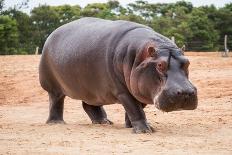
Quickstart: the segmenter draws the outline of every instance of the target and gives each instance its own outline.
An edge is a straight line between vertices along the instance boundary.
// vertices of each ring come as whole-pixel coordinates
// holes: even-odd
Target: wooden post
[[[228,57],[229,48],[228,50],[227,45],[227,35],[225,35],[224,40],[224,44],[225,52],[224,56],[227,57]]]
[[[39,51],[39,47],[36,47],[35,55],[38,55]]]
[[[181,48],[183,55],[185,51],[186,50],[186,46],[184,44]]]
[[[173,36],[172,35],[171,39],[174,44],[175,42],[175,37]]]

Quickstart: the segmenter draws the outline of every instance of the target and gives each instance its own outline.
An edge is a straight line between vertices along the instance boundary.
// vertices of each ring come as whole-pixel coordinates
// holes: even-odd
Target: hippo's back
[[[53,50],[48,53],[54,53],[59,54],[65,53],[66,56],[72,55],[79,56],[84,53],[89,56],[93,54],[94,56],[105,53],[106,50],[97,50],[100,49],[105,48],[111,44],[113,40],[119,41],[123,36],[127,32],[140,27],[149,28],[142,25],[136,23],[125,21],[113,21],[101,19],[86,17],[88,18],[83,18],[69,23],[62,26],[57,29],[50,35],[45,44],[45,45],[50,44],[47,46],[53,47]],[[94,53],[90,52],[95,49]],[[46,52],[44,48],[43,54]]]
[[[92,18],[82,18],[82,19],[63,25],[54,31],[48,38],[44,46],[40,64],[40,82],[43,88],[49,92],[61,93],[72,98],[79,99],[90,102],[113,102],[114,83],[111,78],[109,64],[113,62],[112,58],[114,50],[116,47],[117,42],[119,42],[127,32],[137,28],[147,28],[145,26],[131,22],[123,21],[114,21]],[[111,100],[106,101],[106,97]]]

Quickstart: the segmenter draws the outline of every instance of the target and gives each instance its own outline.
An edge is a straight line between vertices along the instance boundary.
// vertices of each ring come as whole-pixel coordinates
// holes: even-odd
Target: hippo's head
[[[192,110],[196,109],[198,103],[197,94],[197,90],[195,86],[189,81],[188,75],[189,73],[188,68],[190,63],[188,59],[184,56],[181,50],[177,48],[157,48],[152,44],[147,44],[140,53],[132,68],[130,79],[130,90],[134,97],[141,102],[147,104],[154,103],[158,109],[167,112],[178,110]]]

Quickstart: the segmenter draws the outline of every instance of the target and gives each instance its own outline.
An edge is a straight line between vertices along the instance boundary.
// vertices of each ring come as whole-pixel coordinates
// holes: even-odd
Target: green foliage
[[[229,39],[228,40],[228,48],[231,49],[232,49],[232,25],[231,27],[232,23],[232,3],[229,4],[228,4],[223,8],[219,9],[220,14],[220,18],[219,16],[218,21],[220,21],[216,26],[217,29],[220,33],[220,40],[223,40],[221,39],[225,37],[223,36],[227,34]],[[221,17],[221,21],[220,19]]]
[[[12,19],[8,16],[0,16],[0,49],[0,54],[5,55],[14,54],[18,54],[16,48],[18,44],[18,33],[17,24],[16,20]]]
[[[117,19],[130,21],[142,24],[145,24],[145,22],[143,18],[137,15],[129,13],[129,14],[125,15],[121,15],[118,17],[119,18]]]
[[[217,9],[211,6],[210,8],[204,7],[206,8],[202,8],[208,15],[208,17],[214,25],[215,31],[216,29],[219,33],[219,49],[222,50],[224,49],[223,40],[224,42],[224,36],[227,35],[228,35],[228,48],[231,49],[232,49],[232,14],[232,3],[229,4],[228,4],[223,8]]]
[[[60,21],[58,12],[55,11],[53,7],[43,5],[33,9],[31,13],[31,19],[33,27],[33,41],[39,48],[41,52],[44,43],[49,34],[56,28],[59,26],[60,26]]]
[[[108,3],[107,3],[110,9],[114,9],[119,7],[120,5],[120,3],[116,0],[109,0]]]
[[[202,51],[209,50],[214,50],[216,47],[216,42],[218,39],[218,33],[214,28],[214,26],[212,22],[211,23],[207,16],[204,12],[198,9],[194,9],[191,14],[190,18],[188,19],[188,23],[192,33],[192,37],[188,37],[187,40],[189,43],[191,40],[192,44],[187,44],[187,48],[190,50],[204,50]],[[200,46],[195,46],[200,43],[201,43]]]
[[[214,5],[198,7],[193,7],[192,3],[183,0],[175,3],[161,3],[151,4],[143,0],[138,0],[133,3],[128,4],[127,7],[123,7],[117,0],[110,0],[106,3],[95,3],[89,4],[82,9],[79,5],[73,6],[68,5],[54,6],[41,5],[34,8],[29,15],[18,10],[23,7],[27,7],[28,0],[23,0],[22,4],[18,4],[13,8],[3,11],[4,0],[0,0],[0,54],[30,54],[34,53],[36,46],[39,46],[40,53],[46,39],[52,31],[62,25],[82,17],[94,17],[113,20],[128,20],[146,25],[152,28],[156,31],[170,38],[174,35],[176,44],[180,47],[186,45],[187,50],[203,51],[220,50],[224,50],[223,42],[225,35],[228,35],[228,45],[229,49],[232,49],[232,3],[227,4],[222,8],[216,8]]]
[[[67,5],[64,5],[60,6],[52,7],[53,10],[54,8],[54,11],[58,13],[59,22],[60,24],[58,25],[61,25],[69,22],[80,18],[80,14],[81,8],[79,5],[73,6]]]
[[[14,9],[10,9],[6,11],[5,11],[2,13],[11,17],[11,18],[16,20],[17,24],[17,26],[19,37],[19,43],[17,49],[20,53],[29,53],[34,52],[35,46],[34,44],[31,36],[33,35],[32,32],[32,28],[30,16],[25,13],[22,12],[18,10]]]
[[[107,19],[115,19],[115,14],[111,12],[110,5],[109,5],[106,3],[91,3],[93,4],[89,4],[84,8],[82,9],[81,14],[84,17],[95,17]]]
[[[80,14],[81,8],[79,5],[73,6],[67,5],[57,6],[53,6],[53,7],[45,5],[40,5],[42,6],[37,7],[32,10],[30,20],[31,18],[33,33],[33,43],[39,47],[40,52],[41,52],[43,45],[46,39],[52,31],[53,31],[60,26],[64,24],[80,18]]]

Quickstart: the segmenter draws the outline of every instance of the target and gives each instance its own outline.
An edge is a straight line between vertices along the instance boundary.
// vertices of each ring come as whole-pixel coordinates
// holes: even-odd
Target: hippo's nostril
[[[190,96],[192,96],[196,94],[194,93],[196,92],[192,91],[187,94]]]
[[[184,96],[182,97],[187,98],[195,95],[195,91],[184,91],[180,89],[179,89],[176,91],[176,95],[179,96]]]
[[[178,96],[182,95],[182,91],[181,90],[177,90],[177,94]]]

